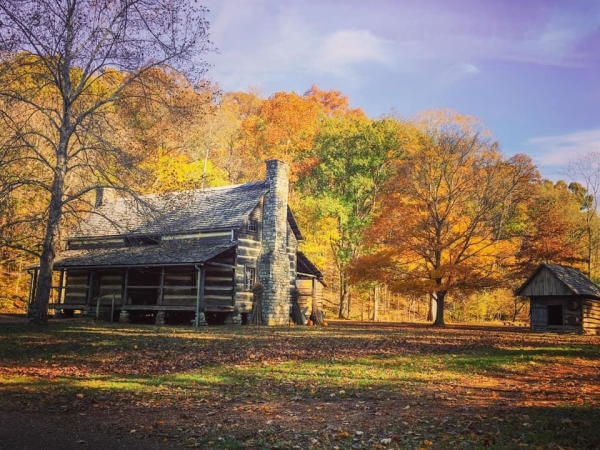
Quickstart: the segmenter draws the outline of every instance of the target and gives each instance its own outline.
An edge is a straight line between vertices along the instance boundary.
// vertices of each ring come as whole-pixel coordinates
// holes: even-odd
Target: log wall
[[[251,268],[255,270],[255,281],[257,281],[257,263],[261,250],[261,244],[257,239],[250,235],[246,235],[246,237],[238,239],[235,274],[235,291],[234,298],[235,310],[240,313],[248,313],[252,312],[253,298],[252,290],[249,288],[246,276],[246,268]]]
[[[79,305],[85,305],[87,297],[89,278],[89,271],[73,270],[71,271],[67,271],[66,278],[65,297],[65,304],[72,305],[78,304]]]
[[[296,288],[297,270],[297,262],[298,242],[295,236],[291,227],[288,221],[287,228],[287,252],[289,260],[290,268],[290,289]]]
[[[263,231],[262,223],[263,209],[263,202],[262,199],[260,203],[249,216],[249,221],[252,221],[256,226],[256,230],[250,230],[247,222],[242,230],[237,231],[237,250],[235,263],[234,286],[234,313],[247,314],[251,313],[253,304],[253,294],[251,289],[249,289],[246,269],[250,268],[255,270],[255,281],[258,281],[258,259],[260,255],[262,247],[261,242]]]
[[[583,303],[583,329],[586,334],[600,335],[600,300],[586,299]]]
[[[99,299],[101,305],[110,305],[114,297],[115,304],[121,304],[122,300],[122,295],[124,275],[124,271],[101,271],[103,272],[98,272],[94,278],[93,288],[94,292],[92,296],[93,298],[93,305],[96,305],[96,301]]]

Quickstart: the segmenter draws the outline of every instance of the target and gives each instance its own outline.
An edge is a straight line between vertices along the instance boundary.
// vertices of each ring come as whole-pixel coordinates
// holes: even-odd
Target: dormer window
[[[98,248],[117,247],[122,247],[125,243],[123,238],[89,238],[87,239],[72,239],[68,241],[68,249],[93,249]]]
[[[157,235],[141,235],[137,236],[131,236],[125,237],[125,241],[127,246],[136,247],[141,246],[145,246],[158,245],[161,240],[161,236]]]

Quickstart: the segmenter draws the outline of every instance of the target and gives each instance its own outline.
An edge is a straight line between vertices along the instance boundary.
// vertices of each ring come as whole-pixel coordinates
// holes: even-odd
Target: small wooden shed
[[[546,263],[539,266],[524,284],[516,291],[516,295],[528,297],[530,301],[530,326],[533,331],[574,332],[590,334],[600,334],[600,288],[581,272],[575,268]]]

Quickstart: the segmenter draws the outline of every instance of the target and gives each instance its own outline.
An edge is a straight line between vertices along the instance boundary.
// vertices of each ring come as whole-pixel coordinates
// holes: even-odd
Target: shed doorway
[[[563,309],[562,305],[547,305],[548,319],[548,325],[561,326],[563,325]]]

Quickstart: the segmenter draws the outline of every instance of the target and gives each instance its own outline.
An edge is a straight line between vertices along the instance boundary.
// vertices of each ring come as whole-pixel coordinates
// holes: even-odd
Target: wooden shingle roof
[[[268,190],[268,186],[264,181],[239,185],[235,185],[199,190],[176,192],[158,195],[149,195],[141,197],[142,202],[137,202],[132,199],[121,198],[108,201],[96,209],[89,216],[71,236],[79,238],[102,237],[129,234],[172,234],[206,230],[239,228],[251,212],[259,203]]]
[[[188,264],[205,262],[221,254],[238,244],[229,237],[201,239],[183,239],[164,241],[157,245],[87,249],[67,250],[60,253],[55,262],[54,267],[58,269],[73,267],[119,267],[141,265],[165,265]]]
[[[565,289],[571,295],[581,296],[595,298],[600,298],[600,288],[585,275],[576,268],[547,263],[543,263],[536,270],[520,288],[516,292],[517,295],[527,295],[528,287],[534,283],[536,278],[539,277],[542,271],[546,271],[552,275]],[[551,293],[538,293],[535,295],[554,295]]]

